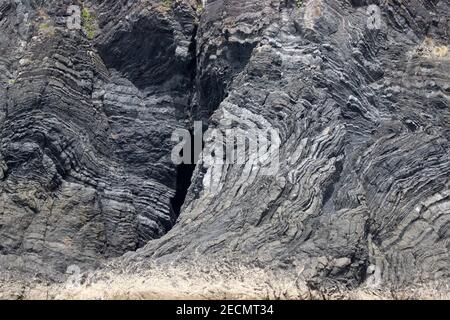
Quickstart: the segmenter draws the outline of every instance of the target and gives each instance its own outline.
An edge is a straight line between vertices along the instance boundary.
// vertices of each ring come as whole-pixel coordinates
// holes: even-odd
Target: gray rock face
[[[367,281],[376,284],[407,284],[415,281],[446,280],[449,275],[449,127],[449,109],[447,93],[449,86],[448,24],[449,6],[440,0],[426,6],[418,1],[411,1],[407,6],[393,2],[380,4],[381,21],[371,20],[369,3],[361,1],[306,1],[299,7],[292,1],[208,1],[197,36],[199,64],[197,85],[207,75],[223,73],[226,96],[211,119],[210,126],[223,132],[230,127],[245,131],[255,125],[261,128],[274,128],[281,134],[280,169],[276,176],[264,176],[262,167],[255,163],[209,167],[197,166],[190,191],[179,221],[169,234],[127,258],[129,262],[180,259],[190,259],[194,256],[245,258],[258,265],[279,268],[300,268],[312,287],[341,284],[352,287]],[[210,110],[210,105],[199,99],[202,109]],[[211,191],[211,183],[217,183],[216,190]],[[254,48],[248,56],[246,48]]]
[[[87,17],[84,10],[83,30],[69,30],[64,22],[68,3],[57,1],[7,1],[0,3],[0,191],[0,268],[55,274],[73,263],[92,266],[105,259],[125,255],[119,260],[131,265],[157,261],[194,261],[197,256],[246,262],[270,268],[299,269],[311,287],[338,285],[354,287],[364,283],[405,285],[410,283],[449,280],[450,174],[449,138],[450,134],[449,84],[450,58],[448,51],[450,7],[447,1],[374,1],[208,0],[202,11],[195,1],[92,1],[85,4],[94,17]],[[249,160],[241,165],[197,165],[180,216],[173,204],[182,176],[171,161],[171,133],[178,128],[192,128],[194,120],[202,120],[209,128],[224,132],[230,128],[245,133],[256,127],[279,132],[279,170],[273,175],[264,175],[264,166]],[[205,156],[211,144],[211,130],[206,132]]]
[[[185,113],[189,106],[193,59],[191,45],[194,32],[195,9],[187,3],[178,4],[172,11],[156,3],[98,1],[83,9],[91,11],[96,38],[91,40],[86,30],[68,30],[65,20],[67,5],[59,1],[31,2],[10,1],[2,4],[1,77],[1,153],[0,251],[5,264],[20,268],[41,270],[48,266],[48,272],[64,271],[70,263],[91,264],[102,259],[121,255],[165,234],[172,226],[176,217],[169,200],[175,196],[176,170],[170,159],[172,130],[184,126]]]

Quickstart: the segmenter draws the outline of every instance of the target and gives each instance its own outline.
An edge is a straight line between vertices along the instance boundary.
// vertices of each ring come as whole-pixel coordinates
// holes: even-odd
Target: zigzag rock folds
[[[0,81],[0,193],[0,267],[52,273],[63,271],[71,263],[92,266],[104,259],[126,255],[119,259],[130,265],[158,261],[192,261],[195,257],[222,258],[277,268],[299,270],[312,286],[342,284],[352,287],[367,282],[402,284],[449,279],[450,173],[449,141],[450,133],[449,85],[450,57],[448,50],[450,7],[447,1],[267,0],[209,0],[203,9],[194,1],[96,1],[84,2],[96,16],[96,34],[68,30],[62,21],[68,5],[59,1],[7,1],[0,4]],[[203,120],[209,127],[223,131],[232,128],[244,132],[252,127],[276,130],[280,135],[279,170],[275,176],[264,176],[262,167],[255,163],[209,167],[198,163],[179,218],[170,204],[176,193],[177,171],[169,156],[172,148],[171,133],[177,128],[191,128],[194,120]],[[369,16],[375,4],[381,14],[378,22]],[[211,192],[210,183],[215,183],[218,191]]]

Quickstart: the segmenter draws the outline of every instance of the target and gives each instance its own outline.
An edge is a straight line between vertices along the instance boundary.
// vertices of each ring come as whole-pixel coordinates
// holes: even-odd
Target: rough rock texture
[[[204,9],[194,1],[93,1],[84,3],[95,15],[94,27],[86,25],[84,31],[69,31],[63,19],[69,1],[1,1],[0,6],[0,139],[0,268],[44,271],[47,267],[62,271],[71,263],[92,266],[99,261],[141,248],[119,259],[130,266],[161,262],[193,261],[198,256],[248,262],[263,267],[290,269],[298,271],[311,287],[338,285],[354,287],[364,283],[405,285],[413,282],[448,281],[450,274],[450,170],[449,47],[450,6],[447,1],[281,0],[207,0]],[[246,130],[252,127],[277,130],[281,136],[280,169],[275,176],[264,176],[259,165],[249,160],[245,165],[197,166],[181,213],[174,227],[178,212],[170,207],[177,188],[177,170],[170,160],[172,131],[180,127],[191,128],[194,120],[203,120],[210,128]],[[376,3],[382,14],[378,22],[369,17],[368,7]]]
[[[68,30],[65,20],[68,1],[1,1],[1,84],[0,215],[0,265],[41,271],[47,267],[63,271],[72,263],[93,263],[102,258],[118,256],[166,233],[172,226],[176,217],[170,202],[176,187],[176,169],[170,158],[172,130],[184,126],[184,115],[189,106],[193,59],[192,38],[195,33],[195,8],[186,2],[180,3],[172,11],[157,2],[117,1],[101,1],[84,4],[94,18],[96,39],[90,39],[85,30]]]
[[[215,93],[216,82],[204,83],[203,79],[220,76],[226,97],[212,117],[210,126],[224,131],[229,127],[247,130],[252,126],[277,129],[281,135],[280,170],[276,176],[264,176],[257,163],[205,168],[199,165],[194,175],[191,189],[178,223],[163,239],[151,243],[137,254],[130,254],[130,261],[189,259],[193,256],[226,256],[232,259],[247,259],[259,265],[303,270],[302,274],[312,287],[330,284],[358,285],[366,281],[376,285],[389,283],[406,284],[416,281],[447,280],[449,276],[450,153],[449,148],[450,111],[448,101],[450,57],[447,53],[450,11],[447,2],[393,1],[379,4],[382,12],[381,29],[370,28],[367,11],[368,1],[305,1],[299,9],[293,1],[237,1],[209,1],[201,20],[197,40],[198,47],[197,92],[202,93],[202,85],[214,85],[202,95]],[[200,108],[208,112],[212,106],[199,98]],[[210,191],[213,182],[219,190]]]

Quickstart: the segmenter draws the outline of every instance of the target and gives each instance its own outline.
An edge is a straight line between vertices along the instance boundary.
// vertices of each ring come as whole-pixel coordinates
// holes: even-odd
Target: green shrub
[[[172,0],[163,0],[163,6],[169,9],[172,7]]]
[[[43,30],[42,31],[49,29],[50,25],[49,27],[49,24],[45,23],[43,23],[39,25],[39,30]]]
[[[88,39],[92,40],[94,38],[96,29],[95,24],[95,18],[90,12],[87,8],[83,8],[82,11],[82,17],[83,27],[86,32]]]
[[[200,14],[198,15],[202,14],[203,10],[204,12],[204,8],[202,4],[199,4],[197,7],[196,12],[197,10],[197,14]]]

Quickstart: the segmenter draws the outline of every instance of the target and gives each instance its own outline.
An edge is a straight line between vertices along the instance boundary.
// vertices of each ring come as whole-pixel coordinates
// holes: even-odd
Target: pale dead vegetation
[[[415,48],[414,53],[416,55],[418,55],[428,59],[446,60],[450,60],[449,49],[446,44],[437,42],[431,38],[425,38],[421,44]]]
[[[424,284],[402,289],[372,288],[363,286],[355,290],[351,290],[335,288],[328,290],[311,290],[300,277],[296,276],[294,272],[276,272],[255,268],[250,268],[236,265],[224,267],[219,265],[211,265],[202,267],[165,265],[156,265],[143,271],[122,270],[121,272],[115,271],[101,271],[84,273],[76,276],[61,284],[51,284],[15,281],[3,282],[0,291],[0,299],[23,299],[118,300],[188,299],[254,299],[259,300],[294,299],[299,300],[314,299],[338,300],[342,299],[375,300],[436,299],[450,300],[450,286],[437,283]]]

